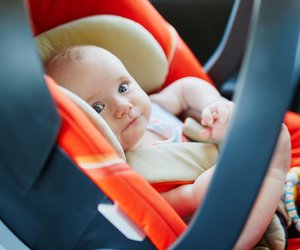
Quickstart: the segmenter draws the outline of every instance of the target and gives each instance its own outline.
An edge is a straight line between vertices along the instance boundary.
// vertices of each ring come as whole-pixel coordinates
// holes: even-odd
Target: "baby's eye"
[[[129,88],[128,83],[123,83],[119,86],[118,90],[119,94],[120,92],[121,94],[126,92]]]
[[[101,113],[101,110],[102,112],[105,106],[106,105],[98,103],[93,105],[92,104],[93,109],[98,113]]]

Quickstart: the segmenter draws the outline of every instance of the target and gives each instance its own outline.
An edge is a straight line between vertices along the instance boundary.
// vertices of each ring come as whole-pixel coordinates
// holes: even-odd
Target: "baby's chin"
[[[147,122],[142,119],[138,119],[135,125],[130,127],[121,133],[119,135],[119,140],[122,147],[124,151],[126,151],[139,148],[142,146],[146,132],[146,126]]]
[[[135,135],[136,136],[131,136],[130,138],[126,138],[122,140],[121,141],[121,145],[124,151],[134,150],[135,149],[140,148],[142,144],[142,140],[143,136],[139,136]]]

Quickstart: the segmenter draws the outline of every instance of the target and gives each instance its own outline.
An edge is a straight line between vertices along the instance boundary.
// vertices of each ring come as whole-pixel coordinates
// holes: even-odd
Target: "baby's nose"
[[[132,103],[127,100],[119,100],[117,103],[116,113],[115,114],[117,118],[120,118],[129,113],[133,106]]]

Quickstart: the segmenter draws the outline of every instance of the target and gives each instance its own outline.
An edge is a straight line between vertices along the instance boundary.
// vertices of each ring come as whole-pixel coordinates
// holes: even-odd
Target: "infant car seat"
[[[60,248],[69,249],[121,248],[126,249],[148,249],[155,248],[164,249],[171,245],[187,227],[167,203],[153,190],[149,184],[131,170],[90,120],[82,112],[78,107],[57,90],[56,86],[50,79],[45,78],[53,100],[49,97],[48,92],[43,83],[39,66],[31,61],[34,49],[28,45],[28,56],[22,66],[31,65],[35,72],[31,71],[32,79],[28,84],[28,90],[17,94],[13,100],[31,100],[34,89],[36,98],[29,106],[21,107],[22,111],[28,110],[38,127],[30,127],[30,123],[24,125],[24,133],[16,128],[18,123],[11,115],[0,131],[19,131],[15,138],[10,138],[12,142],[22,142],[22,144],[14,144],[26,149],[19,159],[15,159],[11,145],[10,155],[3,157],[4,164],[1,164],[1,201],[0,218],[29,248],[46,249]],[[157,91],[177,79],[186,76],[197,76],[212,82],[193,55],[174,30],[159,15],[147,1],[102,1],[90,0],[81,5],[82,1],[74,0],[49,1],[31,0],[27,3],[30,8],[32,25],[35,35],[66,22],[91,15],[111,14],[129,18],[143,25],[161,45],[168,62],[168,70],[162,86],[152,90]],[[20,88],[20,78],[10,72],[8,79],[12,79],[11,83],[16,89]],[[119,232],[113,225],[115,216],[126,222],[125,229],[117,225]],[[19,112],[19,105],[10,101],[14,115]],[[38,133],[38,141],[27,136],[27,128],[31,133]],[[97,206],[102,213],[102,217],[97,210]],[[300,120],[296,115],[294,122]],[[43,112],[48,114],[45,119]],[[69,197],[65,201],[62,197]],[[20,164],[25,167],[20,169]],[[28,74],[25,69],[24,75]],[[48,210],[44,209],[47,204]]]
[[[31,14],[32,26],[35,35],[37,35],[59,25],[84,17],[105,14],[114,15],[130,19],[140,24],[153,35],[163,50],[168,61],[168,69],[166,77],[160,88],[155,90],[158,91],[174,81],[180,78],[188,76],[193,76],[201,78],[213,84],[214,83],[193,54],[172,26],[161,17],[160,15],[148,1],[139,0],[132,3],[125,0],[113,0],[109,2],[104,1],[90,0],[82,6],[80,0],[70,2],[67,0],[61,0],[54,3],[47,0],[40,1],[36,0],[29,0]],[[288,112],[285,120],[292,138],[292,161],[291,166],[300,166],[300,154],[299,150],[300,144],[300,136],[296,129],[300,123],[300,116],[292,112]],[[226,48],[224,57],[218,61],[223,61],[221,65],[225,66],[224,58],[228,59],[228,51],[234,52],[233,48],[227,49],[228,45],[225,40],[220,46]],[[236,1],[233,12],[236,12],[240,5],[243,8],[248,8],[248,3],[253,1]],[[217,74],[221,70],[219,65],[215,66],[216,62],[213,69],[209,69],[216,79],[220,79]],[[229,24],[234,24],[234,29],[238,29],[238,24],[233,22],[232,16]],[[240,13],[232,13],[239,17]],[[216,61],[216,54],[212,61]],[[222,74],[223,81],[226,77]],[[222,53],[218,50],[217,55]],[[230,70],[226,68],[229,74]]]

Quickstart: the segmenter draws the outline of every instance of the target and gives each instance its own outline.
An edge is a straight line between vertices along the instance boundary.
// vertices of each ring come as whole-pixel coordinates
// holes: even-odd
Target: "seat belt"
[[[241,71],[238,78],[238,92],[235,97],[236,108],[228,134],[221,151],[219,162],[205,198],[189,228],[184,234],[170,249],[193,249],[196,245],[198,249],[232,249],[241,232],[258,193],[267,170],[280,130],[284,115],[288,107],[295,89],[299,71],[299,50],[300,2],[296,0],[277,1],[269,0],[256,0],[254,4],[249,41]]]

